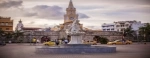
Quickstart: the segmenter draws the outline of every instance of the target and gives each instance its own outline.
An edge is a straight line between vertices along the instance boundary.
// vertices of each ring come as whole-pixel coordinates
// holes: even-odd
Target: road
[[[150,58],[150,44],[145,44],[147,45],[142,44],[138,44],[124,45],[95,45],[98,46],[116,46],[117,48],[117,52],[115,53],[108,53],[92,54],[36,54],[35,52],[35,48],[38,46],[34,46],[29,44],[8,44],[5,46],[0,46],[0,58]]]

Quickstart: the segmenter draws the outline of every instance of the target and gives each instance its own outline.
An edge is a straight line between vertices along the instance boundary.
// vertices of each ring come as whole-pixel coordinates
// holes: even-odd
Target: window
[[[124,31],[124,29],[121,29],[121,31]]]
[[[8,23],[5,24],[8,25]]]
[[[127,27],[130,25],[126,24]]]
[[[119,31],[119,29],[116,30]]]
[[[4,25],[3,21],[0,25]]]
[[[111,27],[114,27],[114,25],[111,25]]]
[[[106,29],[103,29],[104,32]]]
[[[101,26],[104,28],[106,26]]]
[[[70,20],[73,20],[75,18],[71,17],[70,16]]]
[[[118,27],[119,27],[119,25],[115,26]]]
[[[6,30],[9,30],[9,28],[6,28]]]
[[[110,31],[110,29],[107,29],[107,31]]]
[[[110,29],[113,31],[115,29]]]

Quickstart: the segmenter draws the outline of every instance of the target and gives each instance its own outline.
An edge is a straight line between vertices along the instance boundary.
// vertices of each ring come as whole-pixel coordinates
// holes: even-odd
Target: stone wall
[[[47,36],[51,38],[51,40],[60,39],[65,37],[66,39],[67,37],[67,33],[66,35],[65,31],[52,31],[48,32],[40,31],[33,31],[33,33],[29,32],[25,32],[24,35],[24,42],[32,40],[30,39],[34,37],[36,38],[40,40],[41,40],[42,36]],[[95,35],[96,36],[100,36],[105,37],[109,39],[109,41],[112,41],[117,39],[121,39],[122,38],[121,33],[112,31],[85,31],[85,34],[83,36],[83,40],[85,40],[92,41]]]

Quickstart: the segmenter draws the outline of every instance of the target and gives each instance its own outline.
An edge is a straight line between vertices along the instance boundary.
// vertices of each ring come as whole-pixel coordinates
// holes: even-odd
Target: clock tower
[[[70,0],[68,8],[66,8],[66,14],[64,16],[64,23],[72,21],[75,19],[78,19],[78,14],[76,14],[76,8],[74,8],[72,1],[73,0]]]

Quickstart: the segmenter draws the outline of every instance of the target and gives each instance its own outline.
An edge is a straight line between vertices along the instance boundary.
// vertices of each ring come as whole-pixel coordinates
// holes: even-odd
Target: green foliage
[[[13,38],[12,34],[13,33],[5,32],[4,31],[0,29],[0,38],[4,37],[3,38],[3,40],[7,41],[10,40],[11,40],[12,36]]]
[[[147,23],[146,26],[142,27],[140,27],[139,32],[140,35],[144,35],[145,33],[146,36],[150,36],[150,23]]]
[[[17,31],[13,33],[14,37],[17,38],[20,36],[23,36],[23,32]]]
[[[23,40],[22,35],[23,37],[23,32],[17,31],[13,33],[14,39],[15,40],[18,42],[22,41]]]
[[[125,29],[124,32],[123,36],[125,37],[128,36],[130,37],[134,35],[132,35],[134,32],[130,26],[129,28]]]
[[[107,44],[109,40],[105,37],[96,36],[95,35],[94,40],[98,42],[96,43]]]
[[[142,36],[144,36],[144,40],[149,41],[150,41],[149,37],[150,39],[150,23],[147,23],[144,27],[140,27],[139,31],[139,35]]]

